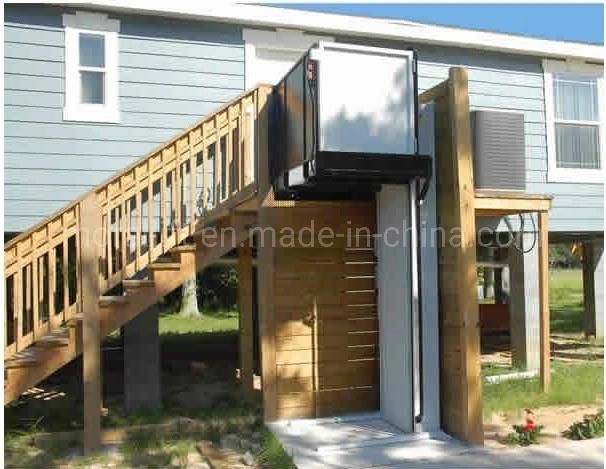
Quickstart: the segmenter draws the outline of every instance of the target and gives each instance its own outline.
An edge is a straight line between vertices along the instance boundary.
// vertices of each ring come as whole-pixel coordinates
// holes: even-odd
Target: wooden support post
[[[583,301],[584,309],[583,318],[585,337],[604,338],[604,296],[603,292],[604,288],[604,267],[603,240],[596,238],[587,240],[583,242],[583,266],[582,270],[583,274]]]
[[[420,97],[421,102],[435,101],[435,127],[436,163],[435,172],[438,224],[446,234],[439,249],[440,349],[440,369],[441,426],[444,430],[460,439],[477,444],[483,444],[482,403],[482,387],[480,367],[480,339],[477,294],[475,201],[467,72],[461,68],[450,68],[448,80],[423,93]]]
[[[83,443],[85,453],[89,453],[99,447],[101,442],[101,418],[102,398],[101,365],[101,335],[99,301],[100,292],[99,281],[99,268],[101,247],[97,244],[102,231],[101,214],[96,195],[94,192],[81,202],[80,208],[81,244],[80,257],[82,277],[82,299],[81,310],[84,316],[83,323],[83,368],[84,414]]]
[[[264,412],[265,421],[272,421],[277,419],[278,413],[277,403],[276,360],[275,336],[276,330],[274,305],[273,301],[274,291],[274,268],[275,246],[271,245],[269,237],[261,228],[259,235],[257,247],[259,328],[261,352],[261,366]],[[264,92],[259,94],[257,103],[258,109],[254,150],[256,151],[259,170],[258,189],[260,205],[258,216],[258,226],[262,228],[272,226],[272,212],[273,196],[270,176],[268,172],[268,126],[269,122],[267,96]]]
[[[247,392],[252,392],[254,388],[253,363],[253,346],[254,342],[253,319],[253,278],[252,255],[252,249],[248,241],[238,247],[238,254],[239,310],[239,338],[240,378],[242,389]]]
[[[582,246],[582,263],[583,303],[583,317],[585,336],[587,338],[594,336],[595,338],[595,323],[593,319],[595,316],[595,296],[594,279],[593,244],[590,240],[589,242],[584,242]]]
[[[461,229],[460,247],[454,247],[456,281],[458,292],[456,300],[456,312],[452,318],[452,323],[457,325],[462,355],[460,376],[461,408],[463,413],[462,432],[464,439],[473,443],[482,444],[484,439],[482,420],[482,392],[480,366],[480,348],[479,315],[477,297],[477,290],[475,207],[470,119],[467,72],[464,68],[451,68],[449,75],[449,121],[452,138],[451,146],[454,172],[454,208],[456,220],[452,227]],[[443,206],[441,210],[449,208]]]
[[[548,271],[549,269],[549,263],[548,254],[549,250],[548,241],[548,213],[542,210],[538,215],[539,245],[539,284],[540,306],[540,371],[541,385],[543,392],[548,392],[550,384],[550,324]]]

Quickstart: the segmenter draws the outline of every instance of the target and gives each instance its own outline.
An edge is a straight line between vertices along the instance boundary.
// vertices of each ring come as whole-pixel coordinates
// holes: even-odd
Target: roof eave
[[[136,0],[95,0],[76,4],[81,7],[155,15],[202,19],[249,26],[288,28],[341,35],[372,37],[426,44],[459,47],[548,58],[584,60],[603,64],[603,46],[567,41],[558,41],[508,34],[432,25],[396,20],[350,16],[254,5],[212,4],[195,4],[174,0],[168,3],[161,2],[148,4],[144,7]]]

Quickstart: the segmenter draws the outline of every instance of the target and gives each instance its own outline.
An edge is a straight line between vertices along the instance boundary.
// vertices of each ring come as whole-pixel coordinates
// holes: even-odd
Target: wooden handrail
[[[250,190],[256,184],[254,143],[260,98],[270,92],[270,85],[260,85],[243,93],[211,114],[206,116],[116,174],[5,244],[5,358],[9,358],[82,311],[82,277],[87,264],[81,262],[82,239],[94,239],[99,248],[99,291],[104,292],[114,287],[193,234],[202,218],[216,207],[229,205],[230,198],[245,189]],[[95,196],[99,228],[91,234],[82,219],[83,202]],[[88,213],[86,220],[97,220]]]

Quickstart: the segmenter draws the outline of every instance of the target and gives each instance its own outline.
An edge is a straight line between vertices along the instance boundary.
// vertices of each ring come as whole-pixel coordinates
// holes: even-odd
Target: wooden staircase
[[[237,247],[250,236],[251,228],[256,223],[257,167],[259,114],[271,88],[261,85],[239,96],[64,208],[5,244],[5,405],[84,352],[85,328],[98,328],[102,337],[123,325],[203,269]]]

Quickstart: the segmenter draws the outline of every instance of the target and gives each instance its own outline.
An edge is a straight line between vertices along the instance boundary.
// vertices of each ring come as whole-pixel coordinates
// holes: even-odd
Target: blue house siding
[[[419,86],[421,91],[428,89],[447,78],[448,68],[454,65],[467,67],[469,80],[470,105],[471,109],[488,109],[509,110],[523,113],[525,119],[526,167],[527,192],[549,194],[553,196],[553,207],[549,216],[550,231],[571,232],[604,231],[603,210],[604,184],[553,183],[547,182],[547,150],[543,74],[540,58],[492,54],[475,51],[457,51],[453,49],[419,47]],[[506,229],[502,222],[498,228]]]
[[[119,124],[63,122],[64,89],[64,37],[61,14],[75,9],[36,5],[5,5],[5,231],[21,231],[29,227],[148,151],[242,91],[244,86],[244,49],[240,30],[237,26],[131,15],[109,14],[122,22],[119,40],[119,84],[121,120]]]
[[[547,152],[545,106],[541,58],[503,54],[468,49],[409,44],[392,41],[368,40],[357,38],[338,38],[339,41],[395,48],[413,47],[418,51],[419,92],[424,91],[447,79],[449,67],[462,66],[468,70],[470,105],[471,109],[484,109],[507,110],[524,113],[525,122],[526,168],[527,192],[553,195],[553,207],[549,216],[549,231],[570,232],[604,231],[603,210],[604,184],[555,183],[547,181]],[[495,226],[496,221],[482,220],[489,225]],[[505,223],[499,223],[498,229],[507,229]],[[516,217],[512,222],[514,227],[519,223]]]
[[[195,120],[239,93],[244,88],[244,49],[239,26],[141,16],[112,14],[121,20],[119,69],[121,124],[95,124],[64,122],[62,118],[64,95],[64,40],[61,14],[72,9],[49,6],[6,5],[5,14],[5,231],[16,231],[24,229],[129,163]],[[417,45],[419,56],[419,80],[420,92],[448,78],[448,68],[455,65],[466,67],[469,75],[470,102],[472,109],[503,109],[522,112],[525,117],[527,191],[554,195],[553,209],[550,214],[550,231],[603,231],[603,184],[551,183],[547,182],[547,151],[541,58],[511,55],[466,49]],[[403,47],[415,45],[359,38],[338,38],[343,41],[388,47]]]

